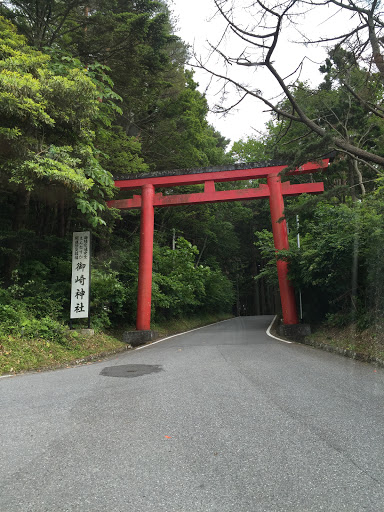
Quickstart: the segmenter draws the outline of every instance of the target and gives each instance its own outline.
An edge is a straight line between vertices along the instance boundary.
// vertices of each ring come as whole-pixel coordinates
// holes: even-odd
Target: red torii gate
[[[141,214],[139,268],[136,330],[141,331],[150,331],[154,226],[154,207],[229,201],[246,200],[269,197],[274,241],[276,251],[289,248],[287,226],[284,218],[284,205],[283,196],[295,196],[303,193],[318,194],[325,190],[322,182],[291,185],[289,181],[281,182],[280,173],[288,166],[284,165],[273,165],[262,167],[249,167],[256,164],[245,165],[224,166],[176,171],[172,171],[165,175],[159,173],[138,175],[129,179],[115,179],[115,186],[122,190],[141,189],[141,195],[135,195],[130,199],[113,200],[108,202],[108,206],[120,209],[141,208]],[[277,268],[284,325],[299,324],[293,287],[288,280],[288,266],[286,261],[277,260]],[[221,182],[260,179],[267,178],[267,184],[262,184],[256,188],[216,191],[215,183]],[[165,195],[155,192],[156,187],[163,188],[199,184],[204,183],[204,192],[176,195]],[[293,171],[289,171],[287,175],[311,173],[326,168],[330,159],[325,159],[318,163],[308,163]]]

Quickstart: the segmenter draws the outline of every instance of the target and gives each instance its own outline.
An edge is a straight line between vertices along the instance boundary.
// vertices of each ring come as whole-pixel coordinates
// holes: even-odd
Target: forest
[[[92,270],[91,323],[98,333],[134,325],[136,313],[140,212],[109,209],[106,201],[119,197],[113,180],[144,172],[194,168],[236,163],[280,161],[290,168],[328,156],[332,160],[328,170],[308,176],[291,177],[291,182],[324,181],[325,193],[319,196],[302,196],[285,200],[285,215],[289,227],[290,249],[276,255],[289,261],[290,277],[303,303],[302,321],[311,324],[330,339],[342,332],[348,346],[362,343],[380,357],[384,352],[384,258],[384,133],[382,25],[377,3],[356,3],[358,29],[329,41],[328,57],[320,68],[322,79],[316,87],[299,79],[287,85],[276,72],[272,56],[282,20],[292,7],[312,2],[279,3],[274,9],[276,28],[269,43],[265,38],[263,63],[282,85],[284,95],[273,105],[260,94],[224,74],[212,74],[270,106],[270,119],[263,131],[232,143],[207,122],[209,108],[205,95],[200,92],[189,64],[192,51],[176,34],[171,8],[166,0],[94,0],[85,4],[79,1],[38,0],[1,2],[0,16],[0,355],[4,361],[1,371],[12,371],[16,365],[8,360],[13,352],[20,361],[20,342],[43,344],[48,357],[54,343],[63,347],[76,343],[76,334],[68,330],[71,274],[72,232],[92,231]],[[152,320],[159,323],[208,314],[251,315],[279,313],[276,265],[268,201],[255,201],[183,206],[156,210],[153,276]],[[214,0],[219,12],[237,35],[257,42],[236,19],[230,1]],[[258,187],[263,180],[219,185],[223,187]],[[250,64],[244,53],[231,64]],[[199,190],[197,185],[177,189],[177,193]],[[228,64],[232,58],[215,48]]]

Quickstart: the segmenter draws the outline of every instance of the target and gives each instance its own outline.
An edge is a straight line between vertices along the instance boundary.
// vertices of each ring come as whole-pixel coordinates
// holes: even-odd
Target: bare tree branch
[[[350,94],[348,99],[349,105],[345,116],[341,119],[334,110],[330,112],[337,121],[333,123],[324,116],[317,119],[311,119],[295,93],[298,75],[302,68],[303,61],[284,78],[278,70],[277,64],[273,61],[278,44],[287,24],[294,26],[301,7],[305,6],[307,10],[313,9],[317,12],[323,8],[334,7],[337,13],[347,12],[351,14],[349,21],[355,25],[350,27],[342,23],[338,34],[304,39],[305,44],[323,44],[334,43],[339,47],[344,47],[365,65],[370,66],[374,63],[378,70],[384,85],[384,59],[382,54],[384,25],[379,8],[379,0],[367,2],[350,0],[267,0],[255,0],[245,6],[229,0],[214,0],[217,11],[224,19],[238,43],[249,45],[238,52],[238,56],[231,56],[223,45],[211,46],[212,54],[220,57],[227,66],[227,71],[217,70],[209,63],[203,64],[199,59],[196,64],[226,85],[233,85],[242,97],[229,107],[221,106],[221,112],[227,112],[248,96],[252,97],[260,101],[276,114],[292,122],[299,122],[321,138],[331,139],[334,147],[360,160],[384,167],[384,156],[363,148],[351,141],[348,132],[349,120],[352,115],[352,101],[357,101],[369,112],[384,120],[384,110],[381,106],[363,98],[360,93],[344,80],[339,80]],[[235,66],[267,70],[274,78],[292,109],[290,113],[281,103],[273,103],[262,90],[248,85],[234,74]],[[237,8],[242,14],[245,10],[249,16],[241,18],[237,16]]]
[[[342,84],[355,99],[369,112],[371,112],[376,116],[381,118],[384,119],[384,109],[378,105],[373,105],[373,104],[366,101],[351,87],[350,87],[348,83],[344,81],[341,81]]]

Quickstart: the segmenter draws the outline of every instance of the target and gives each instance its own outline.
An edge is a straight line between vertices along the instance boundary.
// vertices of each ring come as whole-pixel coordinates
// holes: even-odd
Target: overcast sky
[[[183,40],[195,48],[200,54],[204,55],[208,53],[208,49],[207,40],[212,41],[221,33],[222,25],[217,18],[212,19],[214,12],[212,0],[170,0],[170,6],[177,20],[177,26],[179,30],[177,33]],[[262,127],[264,123],[254,121],[260,116],[262,108],[261,105],[255,105],[252,110],[247,112],[242,108],[238,111],[226,116],[225,118],[216,114],[209,114],[208,121],[225,136],[233,141],[236,141],[252,132],[252,123],[257,124],[258,129]],[[204,93],[210,78],[207,74],[200,70],[195,70],[195,79],[200,85],[199,89]],[[208,93],[207,97],[211,107],[218,99]]]
[[[200,55],[208,55],[207,40],[214,42],[221,36],[224,25],[221,17],[213,17],[214,13],[213,0],[169,0],[169,4],[177,21],[176,25],[179,29],[177,33],[183,40],[193,46]],[[208,120],[225,136],[234,141],[254,135],[256,130],[263,131],[264,126],[269,118],[268,114],[263,112],[266,108],[263,104],[254,99],[250,99],[239,106],[238,110],[224,118],[218,115],[210,114]],[[286,65],[292,65],[294,56],[298,63],[302,57],[308,53],[308,49],[297,45],[288,49],[288,45],[280,44],[279,52],[276,56],[280,69]],[[268,76],[262,76],[260,70],[257,75],[252,75],[250,69],[245,70],[243,68],[238,71],[246,71],[250,80],[254,80],[258,87],[261,82],[271,98],[280,92],[275,86],[275,82]],[[317,64],[308,64],[305,78],[320,76],[317,72],[320,62],[324,61],[325,51],[311,49],[311,54]],[[196,81],[200,83],[200,89],[203,93],[210,78],[198,69],[195,74]],[[220,97],[208,93],[207,98],[211,107]],[[324,25],[315,18],[315,24],[322,32]],[[329,31],[331,22],[327,20],[327,28]],[[308,15],[304,20],[308,25]]]

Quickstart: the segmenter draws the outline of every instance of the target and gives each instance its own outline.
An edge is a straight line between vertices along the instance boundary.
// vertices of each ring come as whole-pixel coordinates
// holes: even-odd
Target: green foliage
[[[305,195],[295,200],[286,213],[291,226],[290,237],[290,251],[279,251],[278,257],[289,260],[290,278],[296,289],[302,290],[307,320],[317,321],[327,316],[331,325],[342,326],[354,322],[362,329],[379,320],[384,310],[384,286],[380,277],[384,269],[381,255],[384,248],[384,231],[383,218],[384,204],[381,192],[377,192],[360,203],[345,203],[320,201],[310,210],[302,208],[308,200]],[[261,251],[268,262],[261,273],[272,282],[276,278],[275,261],[272,234],[266,231],[256,233]],[[295,214],[300,209],[300,250],[297,246],[296,239],[297,232]]]
[[[266,262],[259,274],[254,277],[258,280],[265,278],[268,284],[272,286],[278,286],[278,280],[276,264],[276,251],[274,245],[273,235],[271,231],[265,230],[255,232],[256,241],[255,242],[256,247],[260,250],[260,255]]]
[[[100,110],[99,93],[95,81],[88,76],[87,70],[68,64],[65,75],[56,75],[49,67],[49,57],[28,47],[9,22],[0,17],[0,107],[2,129],[0,133],[0,170],[3,177],[22,190],[32,191],[38,195],[41,188],[49,185],[55,187],[67,200],[70,196],[74,202],[78,201],[80,208],[94,226],[104,222],[100,213],[106,209],[104,198],[111,197],[114,185],[111,175],[100,166],[93,142],[94,138],[93,123],[100,120]],[[86,201],[89,207],[83,206]]]
[[[244,139],[234,142],[229,153],[230,156],[234,158],[235,161],[240,163],[265,162],[271,159],[272,155],[272,149],[266,136],[262,136],[255,138],[248,136],[245,141]]]
[[[353,266],[358,256],[356,245],[359,235],[359,214],[357,208],[352,208],[345,204],[334,205],[336,204],[319,203],[310,218],[300,218],[301,242],[300,252],[295,248],[291,255],[291,273],[294,283],[310,296],[310,301],[315,303],[309,305],[312,315],[322,316],[327,313],[332,313],[339,309],[346,309],[350,312],[352,297],[356,286],[353,282]]]
[[[103,328],[111,326],[111,317],[115,320],[122,317],[125,313],[126,297],[126,289],[119,279],[118,272],[112,270],[109,262],[105,262],[100,268],[92,268],[91,282],[92,284],[91,307],[92,325],[97,328]]]
[[[144,152],[148,162],[158,170],[167,170],[200,167],[223,164],[230,160],[226,156],[224,151],[229,141],[224,138],[209,125],[206,119],[208,112],[208,105],[206,99],[197,89],[197,84],[193,79],[193,72],[186,71],[179,77],[180,81],[166,88],[163,95],[157,101],[157,105],[153,107],[156,112],[157,122],[147,127],[142,136]]]
[[[383,191],[380,187],[376,192],[368,197],[361,205],[360,220],[360,241],[359,252],[361,260],[360,268],[364,269],[364,278],[361,293],[360,292],[362,307],[370,317],[370,323],[377,322],[383,316],[384,306],[384,282],[382,278],[384,270],[384,260],[382,256],[384,252],[384,196]]]
[[[112,175],[120,177],[128,174],[144,172],[148,171],[149,167],[141,156],[141,144],[137,137],[129,137],[119,125],[113,125],[110,130],[101,130],[97,136],[97,146],[100,151],[100,162],[103,168],[107,169]]]
[[[66,330],[64,326],[54,318],[54,311],[59,306],[52,301],[48,302],[53,309],[48,310],[48,303],[42,304],[42,309],[39,309],[37,301],[40,297],[36,297],[36,301],[32,306],[27,300],[27,303],[14,296],[18,292],[15,288],[7,290],[0,290],[0,334],[25,337],[30,339],[39,338],[58,343],[66,344]],[[47,309],[43,314],[44,305]]]
[[[219,270],[212,270],[209,266],[196,265],[196,258],[198,254],[197,247],[193,245],[182,237],[178,237],[175,250],[165,247],[156,247],[154,254],[153,293],[153,308],[156,315],[173,316],[181,316],[203,310],[210,312],[214,311],[226,312],[231,308],[233,301],[233,291],[230,283]]]
[[[0,211],[1,231],[0,266],[6,294],[2,318],[9,316],[10,326],[4,319],[4,330],[13,336],[40,336],[47,339],[57,331],[62,343],[66,337],[58,326],[68,319],[70,272],[70,232],[92,227],[94,232],[95,254],[92,275],[92,323],[99,327],[134,320],[136,306],[138,246],[136,241],[129,247],[117,236],[117,245],[127,247],[126,251],[111,249],[111,231],[118,215],[108,210],[106,202],[114,193],[112,174],[122,176],[152,169],[165,169],[220,164],[230,160],[224,153],[228,141],[207,124],[208,105],[205,98],[197,89],[192,73],[184,69],[187,53],[185,44],[174,35],[167,6],[161,1],[95,1],[89,10],[78,2],[39,2],[7,2],[0,11],[8,20],[0,18],[0,182]],[[230,270],[221,271],[219,261],[225,261],[224,244],[234,253],[240,249],[234,227],[214,208],[202,211],[202,234],[207,240],[202,249],[210,264],[205,263],[194,245],[180,238],[176,251],[170,251],[160,229],[155,247],[154,317],[183,315],[203,311],[230,310],[233,302],[232,285],[228,277]],[[137,230],[138,216],[133,212],[128,238]],[[218,258],[213,257],[213,246],[222,243]],[[10,314],[9,303],[17,316]]]
[[[182,237],[178,237],[174,251],[170,247],[154,243],[154,250],[152,296],[152,320],[175,318],[202,312],[230,312],[234,300],[232,285],[226,276],[218,269],[213,269],[206,265],[198,264],[197,259],[199,255],[198,248]],[[110,318],[114,321],[119,319],[129,323],[135,321],[137,289],[138,261],[138,246],[136,242],[123,250],[118,250],[112,255],[110,266],[114,271],[108,271],[108,278],[104,275],[95,293],[103,298],[104,311],[109,310]],[[101,293],[105,287],[105,296]],[[95,305],[93,297],[92,305]]]

